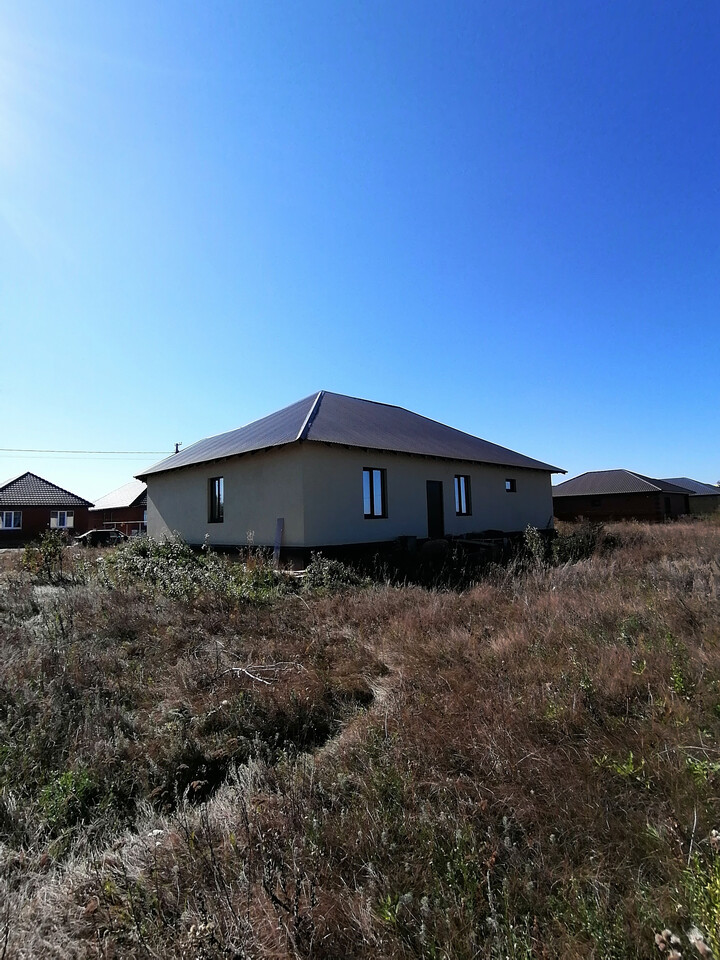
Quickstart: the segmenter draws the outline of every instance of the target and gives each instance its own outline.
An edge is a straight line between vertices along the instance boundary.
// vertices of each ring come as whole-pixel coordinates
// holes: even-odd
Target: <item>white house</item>
[[[215,546],[259,545],[298,549],[387,542],[400,537],[435,538],[493,531],[518,532],[529,524],[545,530],[553,524],[551,474],[565,471],[394,406],[321,391],[244,427],[199,441],[137,475],[147,483],[147,523],[149,536],[161,537],[177,530],[188,543],[201,544],[207,534]]]

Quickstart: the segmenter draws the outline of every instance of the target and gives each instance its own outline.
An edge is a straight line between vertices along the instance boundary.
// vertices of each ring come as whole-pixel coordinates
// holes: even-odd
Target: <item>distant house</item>
[[[665,481],[679,486],[689,491],[689,513],[694,514],[708,514],[720,510],[720,487],[704,483],[685,477],[671,478]]]
[[[551,474],[562,470],[395,406],[321,391],[247,426],[199,441],[137,475],[148,484],[148,533],[156,538],[177,530],[189,543],[202,543],[207,534],[215,545],[278,545],[295,550],[341,545],[389,542],[400,537],[434,538],[465,535],[490,530],[521,531],[529,524],[544,529],[552,526]]]
[[[75,534],[85,532],[88,528],[88,511],[92,504],[86,500],[30,472],[26,472],[0,485],[0,546],[10,546],[24,543],[36,538],[46,530],[55,529]]]
[[[146,532],[147,504],[147,485],[139,480],[134,479],[99,499],[89,511],[90,529],[118,529],[128,536],[135,536]]]
[[[582,517],[592,520],[635,519],[659,522],[690,513],[690,491],[673,482],[652,478],[624,469],[611,470],[587,472],[554,486],[552,491],[555,517],[561,520],[572,520]]]

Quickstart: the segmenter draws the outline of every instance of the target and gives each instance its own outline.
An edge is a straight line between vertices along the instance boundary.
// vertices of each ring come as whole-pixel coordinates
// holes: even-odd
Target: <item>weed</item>
[[[336,559],[329,558],[319,553],[313,553],[310,562],[305,570],[304,585],[307,590],[336,591],[360,586],[369,582],[352,568]]]
[[[707,759],[691,757],[686,758],[687,767],[693,778],[698,785],[705,785],[720,773],[720,761],[711,761]]]
[[[38,804],[39,814],[46,822],[53,833],[57,834],[89,818],[99,793],[98,787],[85,769],[69,770],[53,778],[40,792]]]
[[[707,859],[696,856],[692,858],[683,876],[685,891],[690,905],[692,922],[699,930],[702,940],[711,948],[715,956],[720,956],[720,857],[714,855]]]
[[[553,563],[557,564],[574,563],[591,558],[602,542],[606,553],[610,551],[613,545],[607,536],[602,525],[584,522],[574,525],[564,525],[564,530],[558,531],[552,542],[551,550]]]
[[[42,533],[37,543],[28,544],[24,549],[21,562],[24,569],[31,573],[44,575],[47,579],[52,580],[56,577],[62,578],[65,553],[69,541],[66,532],[59,530],[49,530]]]
[[[719,950],[719,719],[720,525],[698,521],[690,525],[613,524],[595,535],[563,526],[549,548],[529,533],[529,551],[503,567],[451,549],[441,557],[402,556],[396,574],[369,589],[353,572],[318,559],[305,587],[288,586],[253,549],[241,560],[171,542],[134,542],[70,568],[67,556],[62,576],[4,565],[0,602],[0,952],[10,956],[106,956],[176,958],[258,957],[366,960],[373,958],[637,957]]]
[[[645,787],[649,786],[645,761],[642,757],[638,762],[635,758],[632,749],[625,759],[616,759],[603,755],[595,759],[597,765],[611,771],[619,777],[630,779]]]

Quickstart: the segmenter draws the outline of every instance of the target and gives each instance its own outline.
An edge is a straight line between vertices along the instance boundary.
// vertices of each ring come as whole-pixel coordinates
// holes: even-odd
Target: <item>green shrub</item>
[[[553,564],[574,563],[591,557],[596,550],[601,540],[603,533],[603,528],[601,524],[583,523],[571,529],[568,533],[557,533],[552,542],[551,549]]]
[[[312,553],[311,560],[305,571],[304,587],[309,590],[321,590],[331,592],[358,586],[366,582],[354,569],[344,564],[339,560],[329,558],[319,553]]]
[[[194,550],[177,534],[161,540],[145,537],[131,539],[106,556],[97,560],[97,575],[101,582],[111,586],[138,584],[152,591],[157,591],[175,600],[190,601],[202,595],[210,595],[230,601],[262,601],[279,592],[282,582],[276,578],[270,565],[260,557],[254,556],[244,564],[213,552],[207,543],[200,552]]]
[[[692,858],[684,875],[684,887],[691,911],[691,919],[703,936],[704,941],[712,948],[715,957],[720,956],[720,858],[716,855],[707,860],[696,856]]]
[[[44,787],[40,794],[38,803],[40,815],[47,823],[53,834],[57,834],[86,820],[91,816],[93,808],[100,792],[97,785],[85,769],[69,770],[60,774]]]
[[[62,530],[47,530],[41,535],[37,543],[27,545],[23,551],[22,564],[23,569],[34,574],[43,574],[51,580],[56,574],[62,578],[64,554],[68,541],[67,536]]]
[[[525,556],[530,565],[535,566],[542,566],[547,562],[548,556],[548,540],[538,529],[532,526],[528,525],[524,531],[523,542]]]

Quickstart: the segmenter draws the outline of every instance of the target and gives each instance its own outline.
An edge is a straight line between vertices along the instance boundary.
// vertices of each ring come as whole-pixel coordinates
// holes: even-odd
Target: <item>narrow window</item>
[[[454,479],[455,498],[456,516],[468,516],[472,514],[470,491],[470,476],[456,475]]]
[[[209,488],[209,509],[208,522],[213,523],[223,522],[224,516],[224,481],[223,477],[215,477],[208,480]]]
[[[513,493],[517,491],[516,479],[505,479],[505,491],[509,493]]]
[[[386,470],[378,468],[363,468],[363,493],[364,517],[369,519],[374,518],[387,518],[386,489]]]

